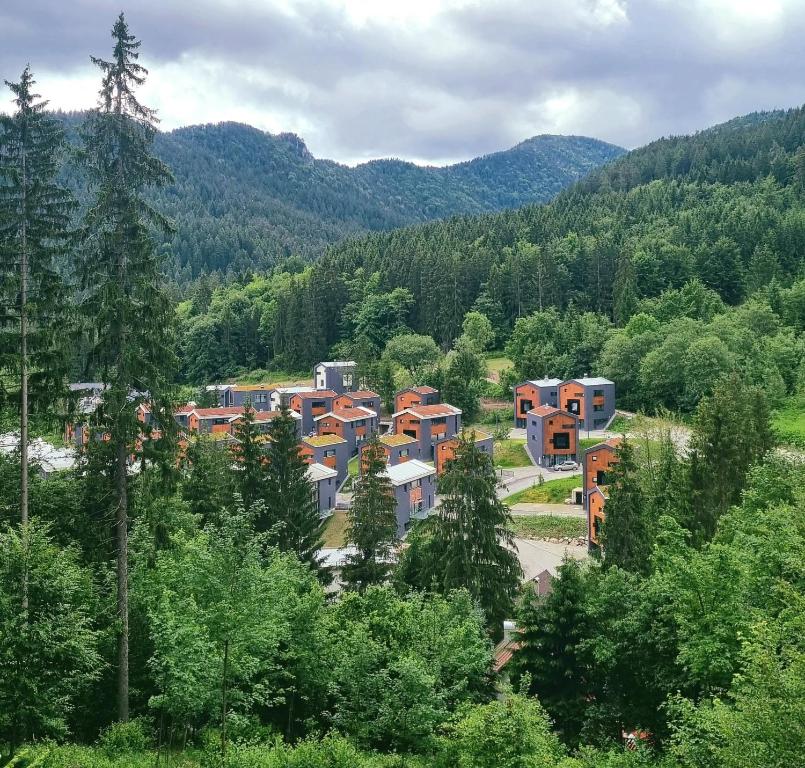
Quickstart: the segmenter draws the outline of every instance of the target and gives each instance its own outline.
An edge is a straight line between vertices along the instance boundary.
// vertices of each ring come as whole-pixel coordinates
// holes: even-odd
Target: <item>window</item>
[[[313,400],[311,406],[313,408],[324,408],[326,403],[322,400]]]
[[[400,451],[399,455],[402,459],[402,457],[406,457],[409,455],[409,451],[408,449],[404,449]]]
[[[553,444],[554,448],[561,450],[568,449],[570,448],[570,434],[566,432],[558,432],[554,434],[553,440]]]
[[[257,398],[257,402],[261,403],[265,403],[268,402],[268,397],[267,393],[260,393]]]
[[[528,411],[532,409],[533,405],[532,401],[528,400],[520,400],[520,413],[523,414],[527,413]]]
[[[417,479],[410,484],[410,488],[417,488],[421,486],[421,480]]]
[[[608,473],[603,470],[599,470],[595,476],[595,481],[597,485],[606,485],[608,482]]]
[[[603,397],[604,395],[604,391],[600,389],[595,389],[593,392],[593,396],[596,397]]]
[[[353,380],[353,375],[350,373],[344,373],[342,379],[344,385],[348,387],[352,386]]]
[[[333,457],[337,454],[335,449],[331,449],[329,450],[325,450],[324,455],[325,458]]]

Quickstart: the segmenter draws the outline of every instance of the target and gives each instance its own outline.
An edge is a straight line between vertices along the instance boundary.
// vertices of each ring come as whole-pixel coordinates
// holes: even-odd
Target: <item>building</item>
[[[412,459],[403,463],[388,467],[386,472],[393,487],[396,501],[396,510],[398,530],[398,535],[402,536],[410,527],[415,520],[426,518],[433,507],[436,493],[436,473],[435,468],[416,459]]]
[[[541,405],[546,405],[559,408],[559,387],[562,383],[561,379],[555,378],[545,378],[538,380],[529,380],[517,385],[514,390],[514,408],[515,428],[525,428],[529,411]]]
[[[325,518],[332,514],[336,504],[336,494],[338,485],[336,470],[318,463],[311,463],[307,470],[307,477],[310,482],[317,501],[320,517]]]
[[[419,454],[417,458],[424,460],[432,460],[434,446],[437,441],[461,433],[461,410],[449,404],[444,403],[435,405],[423,405],[407,408],[393,414],[393,429],[395,434],[411,436],[419,443]]]
[[[386,434],[379,437],[379,443],[385,454],[387,465],[392,466],[408,461],[418,455],[418,443],[414,438],[407,435]],[[365,463],[363,456],[368,446],[367,442],[361,446],[360,452],[362,456],[360,466],[362,473],[365,468]]]
[[[441,475],[445,470],[447,463],[455,458],[455,452],[458,445],[458,436],[444,438],[436,442],[434,453],[434,458],[437,475]],[[477,448],[482,452],[488,455],[491,459],[493,455],[493,437],[487,433],[473,429],[471,433]]]
[[[600,532],[605,517],[604,506],[608,495],[606,489],[609,483],[609,475],[610,469],[618,460],[617,451],[622,439],[615,437],[591,447],[584,452],[583,463],[583,501],[588,523],[588,537],[591,547],[600,547]]]
[[[175,411],[174,417],[180,427],[190,432],[205,435],[224,435],[235,436],[237,429],[237,423],[244,418],[245,407],[232,407],[200,408],[191,403]],[[254,411],[254,423],[256,431],[263,433],[268,432],[272,420],[277,416],[279,412],[265,411]],[[297,414],[291,413],[297,424],[297,434],[300,434],[299,426],[302,418]]]
[[[296,394],[312,392],[316,390],[311,386],[306,386],[301,385],[295,386],[274,387],[269,394],[269,401],[271,410],[280,410],[283,403],[288,406],[291,397]]]
[[[358,390],[340,395],[334,400],[333,409],[342,409],[354,407],[360,407],[367,408],[374,411],[379,414],[381,410],[381,399],[380,395],[370,390]]]
[[[300,446],[300,452],[311,465],[317,463],[336,470],[338,488],[343,483],[348,474],[349,448],[348,441],[336,434],[330,435],[315,435],[303,437]]]
[[[349,455],[354,455],[358,450],[359,446],[378,431],[378,416],[376,411],[358,406],[344,409],[334,409],[314,418],[317,435],[335,435],[347,440]]]
[[[533,461],[539,466],[551,467],[566,460],[577,459],[579,440],[579,420],[577,416],[548,405],[542,405],[528,411],[526,432],[527,439],[526,448]]]
[[[613,382],[604,378],[583,377],[578,379],[572,379],[562,382],[559,386],[559,408],[579,417],[579,428],[589,430],[595,430],[604,429],[615,414],[615,386]]]
[[[231,406],[244,408],[249,403],[255,411],[266,411],[271,410],[270,396],[274,388],[274,384],[259,383],[261,384],[243,385],[235,385],[231,387]]]
[[[313,369],[313,376],[314,388],[318,390],[334,390],[338,395],[355,389],[356,383],[356,363],[352,361],[331,361],[317,363]]]
[[[301,425],[303,435],[308,435],[316,432],[316,418],[329,412],[333,409],[334,400],[339,396],[336,391],[329,389],[316,390],[297,392],[291,395],[289,399],[289,408],[300,415],[302,420]]]
[[[401,411],[407,408],[423,405],[435,405],[440,403],[440,395],[439,390],[429,386],[418,386],[401,390],[395,394],[395,412]]]

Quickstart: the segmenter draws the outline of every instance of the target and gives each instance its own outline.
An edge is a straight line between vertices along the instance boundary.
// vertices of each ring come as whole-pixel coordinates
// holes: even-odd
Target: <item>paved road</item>
[[[567,545],[538,540],[515,538],[519,560],[523,571],[524,580],[530,580],[546,569],[554,575],[558,567],[562,562],[565,556],[579,560],[583,559],[588,555],[586,546]]]
[[[585,514],[582,505],[531,503],[518,503],[511,506],[511,514],[517,516],[530,516],[549,515],[561,517],[577,517],[584,518]]]

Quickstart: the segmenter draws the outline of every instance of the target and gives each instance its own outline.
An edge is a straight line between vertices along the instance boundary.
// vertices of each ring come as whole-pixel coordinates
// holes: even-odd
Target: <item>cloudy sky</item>
[[[632,148],[664,134],[688,132],[758,109],[795,106],[805,102],[805,0],[128,0],[0,0],[0,79],[16,79],[27,61],[39,80],[39,91],[57,107],[74,110],[93,106],[98,83],[88,55],[109,57],[111,26],[122,5],[134,33],[143,40],[141,61],[151,72],[142,100],[158,109],[165,129],[201,122],[243,121],[272,132],[297,132],[315,155],[352,163],[387,155],[440,165],[503,149],[538,133],[586,134]]]

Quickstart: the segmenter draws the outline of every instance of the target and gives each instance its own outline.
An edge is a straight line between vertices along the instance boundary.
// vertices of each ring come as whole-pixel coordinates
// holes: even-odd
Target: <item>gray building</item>
[[[393,486],[396,502],[396,507],[398,535],[402,536],[416,520],[425,519],[434,506],[436,491],[436,473],[435,468],[421,461],[415,459],[386,468],[386,472]]]
[[[313,435],[302,438],[301,452],[311,464],[317,463],[336,470],[339,488],[347,477],[348,471],[348,464],[350,456],[348,441],[336,435]]]
[[[349,456],[355,455],[362,443],[370,439],[378,430],[378,416],[376,411],[361,407],[353,407],[342,409],[334,409],[320,416],[315,417],[316,431],[318,435],[336,435],[346,440],[348,444]]]
[[[416,439],[419,445],[419,453],[417,458],[427,461],[434,459],[434,446],[439,440],[459,434],[461,430],[461,417],[462,411],[458,408],[446,403],[435,405],[421,405],[408,408],[393,414],[393,428],[395,434],[403,434]]]
[[[615,414],[615,383],[605,378],[585,377],[567,380],[561,383],[559,387],[559,408],[579,417],[579,425],[581,429],[590,430],[604,429]]]
[[[336,494],[338,485],[336,470],[318,463],[308,465],[307,476],[318,503],[320,517],[325,518],[332,514],[336,504]]]
[[[318,390],[334,390],[338,395],[356,389],[356,363],[352,361],[330,361],[317,363],[313,369],[313,376],[314,388]]]

